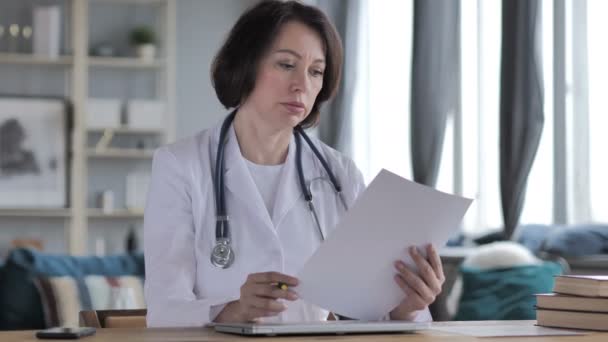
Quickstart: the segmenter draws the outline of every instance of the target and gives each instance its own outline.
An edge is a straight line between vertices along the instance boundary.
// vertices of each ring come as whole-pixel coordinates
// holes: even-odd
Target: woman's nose
[[[290,87],[292,92],[306,92],[308,89],[308,80],[305,72],[298,72],[300,71],[292,73],[291,83]]]

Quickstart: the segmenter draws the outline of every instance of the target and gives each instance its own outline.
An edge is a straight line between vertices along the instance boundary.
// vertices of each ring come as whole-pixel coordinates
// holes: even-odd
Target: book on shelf
[[[565,310],[548,310],[537,308],[537,324],[541,326],[567,328],[593,330],[604,331],[608,331],[608,313],[594,312],[567,311]]]
[[[608,275],[559,275],[561,276],[556,276],[553,291],[557,293],[591,297],[608,297]]]
[[[538,309],[558,310],[575,311],[600,312],[608,313],[608,298],[598,297],[585,297],[559,294],[555,293],[547,293],[545,294],[537,294],[536,296],[537,304],[536,305]]]

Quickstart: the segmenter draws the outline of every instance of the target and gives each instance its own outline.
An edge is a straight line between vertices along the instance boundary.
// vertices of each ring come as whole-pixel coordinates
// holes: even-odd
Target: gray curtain
[[[322,109],[321,121],[319,125],[319,138],[330,146],[348,155],[352,155],[351,133],[352,127],[352,116],[354,93],[357,82],[357,67],[359,55],[359,31],[361,7],[361,0],[318,0],[315,4],[328,15],[336,27],[342,39],[344,47],[344,57],[341,83],[335,98]]]
[[[435,186],[437,179],[443,146],[447,115],[451,112],[458,110],[460,87],[459,71],[460,67],[460,45],[459,32],[460,0],[414,0],[414,18],[411,84],[411,147],[413,175],[416,182],[431,186]]]
[[[501,195],[504,223],[504,236],[510,239],[518,224],[524,202],[528,176],[537,151],[544,123],[542,74],[540,54],[540,0],[503,0],[502,33],[500,109],[500,177]]]

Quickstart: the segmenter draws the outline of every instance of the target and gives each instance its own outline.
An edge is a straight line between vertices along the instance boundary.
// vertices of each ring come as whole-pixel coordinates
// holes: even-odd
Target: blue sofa
[[[144,261],[143,254],[122,255],[99,257],[92,256],[80,257],[42,253],[27,249],[14,249],[10,253],[0,268],[0,330],[15,330],[38,329],[46,328],[45,323],[42,302],[34,281],[36,277],[53,276],[71,276],[76,278],[91,275],[117,276],[132,275],[144,277]]]

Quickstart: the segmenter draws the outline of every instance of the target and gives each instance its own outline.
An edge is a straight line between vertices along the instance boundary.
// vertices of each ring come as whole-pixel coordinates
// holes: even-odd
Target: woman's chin
[[[288,126],[292,128],[296,127],[299,124],[305,119],[304,115],[285,114],[287,115],[284,115],[281,121],[286,125],[284,126]]]

